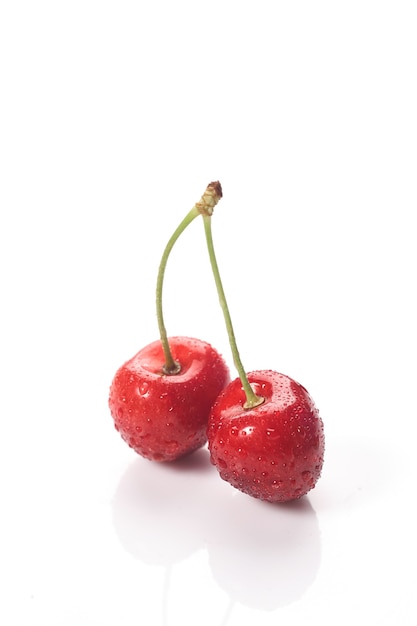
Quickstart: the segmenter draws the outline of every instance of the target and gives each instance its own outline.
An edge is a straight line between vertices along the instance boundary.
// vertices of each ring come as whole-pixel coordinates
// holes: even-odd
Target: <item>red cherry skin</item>
[[[181,364],[181,373],[170,375],[163,374],[162,368],[165,362],[162,346],[159,340],[145,347],[123,365],[117,371],[110,388],[109,407],[116,428],[128,445],[145,458],[157,461],[172,461],[201,447],[207,440],[206,432],[209,412],[217,397],[230,380],[229,370],[220,354],[207,343],[200,340],[186,337],[171,337],[169,341],[173,359]]]
[[[247,377],[256,394],[265,398],[264,403],[253,409],[244,409],[246,397],[239,379],[232,381],[222,392],[214,405],[210,414],[208,428],[208,443],[211,460],[218,470],[221,477],[237,489],[253,497],[272,502],[284,502],[300,498],[314,487],[321,474],[324,452],[324,433],[322,421],[312,399],[304,387],[289,377],[270,370],[250,372]]]

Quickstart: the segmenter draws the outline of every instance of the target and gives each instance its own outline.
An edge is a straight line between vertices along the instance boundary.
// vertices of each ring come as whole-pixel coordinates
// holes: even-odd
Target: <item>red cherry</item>
[[[207,442],[206,433],[209,412],[217,397],[230,380],[229,371],[223,359],[216,350],[207,343],[200,340],[186,337],[173,337],[168,340],[174,360],[181,365],[180,373],[166,375],[163,370],[165,363],[164,352],[160,341],[155,341],[142,349],[118,370],[111,384],[109,402],[110,411],[117,429],[123,438],[138,454],[155,461],[172,461],[199,448]]]
[[[304,387],[287,376],[270,370],[250,372],[247,377],[256,395],[264,399],[263,403],[253,408],[245,409],[246,395],[239,378],[230,383],[220,395],[211,411],[208,428],[208,441],[211,459],[223,479],[239,490],[253,497],[272,502],[284,502],[300,498],[314,487],[321,474],[324,451],[324,434],[322,421],[312,399]]]

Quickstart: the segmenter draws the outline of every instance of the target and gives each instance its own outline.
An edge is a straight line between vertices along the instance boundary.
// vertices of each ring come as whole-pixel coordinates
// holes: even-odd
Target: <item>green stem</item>
[[[220,185],[217,181],[209,184],[201,198],[189,212],[181,222],[172,235],[165,248],[160,263],[157,277],[156,294],[156,311],[160,337],[165,359],[165,363],[162,369],[164,374],[172,375],[177,374],[181,371],[181,365],[173,359],[169,343],[163,315],[162,297],[165,272],[168,259],[172,249],[179,237],[193,220],[199,215],[211,215],[222,194]]]
[[[163,285],[166,267],[169,256],[174,245],[180,236],[191,222],[200,214],[197,207],[195,205],[181,222],[172,235],[165,248],[160,262],[157,279],[156,294],[156,310],[161,343],[164,352],[165,362],[163,369],[164,374],[178,374],[181,368],[179,363],[174,361],[169,344],[163,314],[162,298],[163,290]]]
[[[255,394],[250,384],[241,360],[237,346],[233,327],[230,314],[225,295],[216,258],[213,241],[211,225],[211,215],[203,214],[204,225],[207,245],[210,261],[221,307],[223,312],[228,336],[234,362],[246,396],[246,401],[243,408],[249,409],[256,407],[264,402],[264,398]]]

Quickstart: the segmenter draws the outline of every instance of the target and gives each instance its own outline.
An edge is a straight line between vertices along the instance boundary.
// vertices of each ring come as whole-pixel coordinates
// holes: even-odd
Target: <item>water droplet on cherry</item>
[[[165,445],[165,447],[166,453],[170,454],[174,454],[178,451],[179,447],[179,445],[177,441],[173,440],[171,441],[166,441],[164,445]]]
[[[310,482],[312,475],[310,471],[306,470],[307,471],[303,471],[301,475],[304,482]]]
[[[250,435],[253,433],[254,429],[255,428],[251,426],[247,426],[241,430],[241,434],[245,436]]]
[[[147,395],[149,390],[149,386],[147,382],[142,382],[139,387],[139,393],[140,395],[145,396]]]

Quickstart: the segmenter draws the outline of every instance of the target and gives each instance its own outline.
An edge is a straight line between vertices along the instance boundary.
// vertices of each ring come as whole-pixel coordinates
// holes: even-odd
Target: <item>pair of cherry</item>
[[[320,476],[323,463],[324,445],[323,423],[307,390],[291,378],[272,370],[245,372],[238,351],[214,250],[211,228],[211,219],[214,208],[222,196],[220,182],[209,183],[201,199],[185,217],[169,240],[162,257],[157,278],[156,303],[160,339],[142,349],[117,371],[110,388],[109,406],[116,428],[129,446],[142,456],[155,461],[173,461],[196,450],[208,442],[211,460],[222,478],[244,493],[271,502],[283,502],[300,498],[313,488]],[[198,215],[203,217],[208,252],[238,377],[230,383],[230,372],[222,356],[208,343],[195,338],[167,336],[162,311],[162,292],[165,270],[169,255],[179,236]]]

